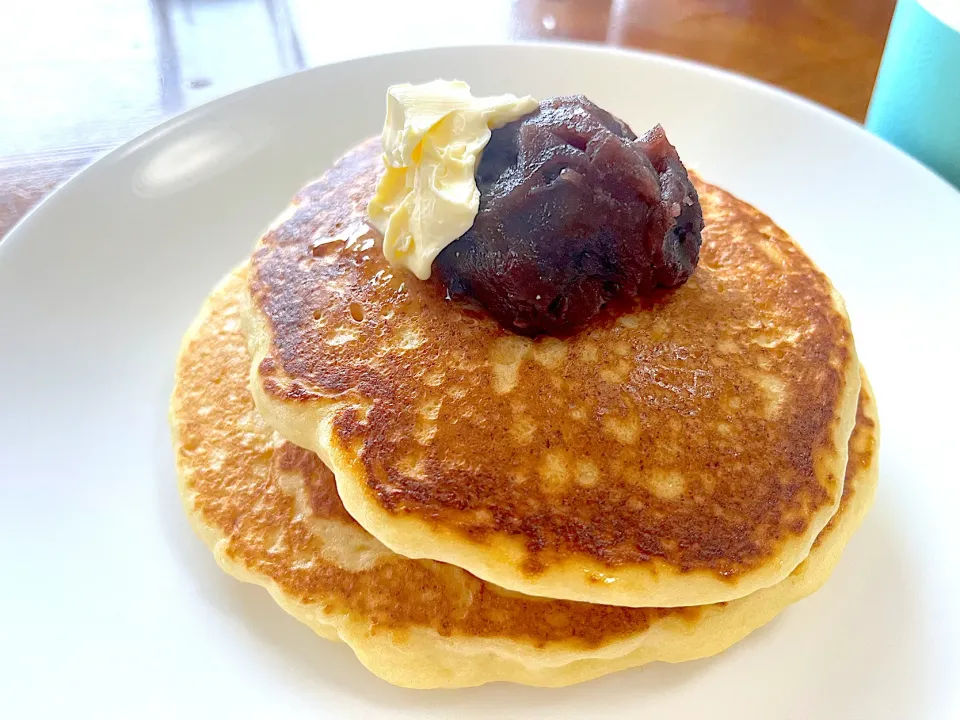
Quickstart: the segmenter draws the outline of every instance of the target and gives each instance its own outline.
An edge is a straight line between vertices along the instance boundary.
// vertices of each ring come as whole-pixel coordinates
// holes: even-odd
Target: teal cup
[[[899,0],[894,14],[865,125],[868,130],[912,155],[960,188],[960,0]]]

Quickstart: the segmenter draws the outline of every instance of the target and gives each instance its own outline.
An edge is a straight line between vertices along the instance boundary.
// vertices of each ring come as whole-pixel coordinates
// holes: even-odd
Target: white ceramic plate
[[[178,117],[102,159],[44,202],[0,245],[0,716],[18,718],[60,710],[102,717],[156,715],[364,717],[912,718],[960,718],[960,612],[957,434],[960,247],[960,195],[924,168],[835,114],[766,86],[696,65],[648,55],[562,46],[506,46],[417,51],[327,66],[246,90]],[[430,692],[396,689],[369,674],[345,646],[322,641],[275,606],[265,591],[225,576],[187,526],[176,491],[166,414],[179,339],[215,281],[249,252],[257,235],[302,184],[321,173],[341,151],[380,129],[386,85],[441,76],[467,79],[479,93],[585,94],[641,130],[661,121],[688,165],[769,213],[801,242],[848,300],[859,349],[877,392],[883,428],[880,487],[875,507],[825,588],[721,656],[678,666],[657,664],[558,691],[496,684],[468,690]]]

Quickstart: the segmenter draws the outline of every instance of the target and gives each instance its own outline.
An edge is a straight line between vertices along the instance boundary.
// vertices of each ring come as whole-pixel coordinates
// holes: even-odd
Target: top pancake
[[[365,207],[380,171],[379,145],[368,140],[297,196],[291,208],[262,238],[252,258],[247,333],[253,362],[251,387],[260,413],[286,438],[317,453],[334,472],[343,505],[364,528],[397,553],[450,562],[496,584],[528,594],[629,606],[679,606],[727,601],[781,581],[802,561],[839,504],[859,386],[858,363],[844,306],[827,279],[778,227],[755,209],[710,184],[698,183],[707,225],[699,268],[684,286],[610,311],[572,338],[523,338],[506,331],[479,309],[445,299],[444,288],[388,266],[378,247],[379,235],[366,224]]]
[[[356,524],[340,503],[333,475],[314,454],[285,441],[260,419],[248,390],[249,360],[238,318],[246,290],[246,271],[240,268],[215,290],[185,337],[178,362],[170,414],[181,495],[189,520],[228,574],[265,587],[282,607],[324,637],[344,639],[371,670],[390,682],[412,687],[454,687],[500,680],[539,685],[563,685],[654,661],[679,662],[718,653],[772,618],[787,605],[816,590],[825,581],[871,504],[877,479],[879,426],[868,382],[863,378],[840,506],[805,559],[783,582],[728,603],[679,608],[629,608],[533,597],[506,591],[459,568],[427,560],[412,560],[391,552]]]

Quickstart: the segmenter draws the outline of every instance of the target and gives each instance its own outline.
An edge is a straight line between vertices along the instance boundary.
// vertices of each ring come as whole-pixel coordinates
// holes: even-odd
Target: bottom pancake
[[[264,586],[284,609],[325,638],[347,641],[365,667],[392,684],[415,688],[460,687],[501,680],[541,686],[562,686],[653,661],[680,662],[719,653],[776,616],[783,608],[818,589],[831,573],[844,547],[870,507],[876,484],[878,427],[872,393],[864,377],[840,510],[818,537],[808,558],[783,582],[731,602],[683,608],[629,608],[530,597],[496,587],[459,568],[434,561],[409,559],[395,554],[362,529],[342,508],[332,474],[315,455],[287,442],[264,424],[248,391],[249,361],[240,319],[245,289],[244,269],[235,271],[217,288],[186,335],[178,363],[171,418],[181,497],[192,524],[225,571],[241,580]]]

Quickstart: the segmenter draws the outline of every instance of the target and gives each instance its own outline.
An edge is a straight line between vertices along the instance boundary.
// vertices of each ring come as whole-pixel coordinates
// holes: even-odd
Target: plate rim
[[[43,197],[13,224],[0,241],[0,258],[26,232],[24,228],[36,214],[47,211],[47,205],[77,183],[87,181],[87,175],[100,170],[110,162],[135,151],[176,130],[179,126],[192,122],[203,113],[215,112],[225,106],[262,91],[264,87],[303,82],[309,75],[324,72],[331,68],[389,59],[394,57],[463,51],[521,50],[572,53],[597,56],[618,56],[703,74],[720,83],[729,82],[755,92],[773,96],[802,112],[812,113],[865,139],[875,149],[871,152],[890,153],[954,194],[960,201],[960,189],[904,151],[871,133],[860,123],[832,108],[804,96],[741,72],[670,54],[589,42],[524,40],[516,42],[481,42],[417,47],[401,50],[371,53],[320,64],[258,82],[180,111],[102,154]]]

